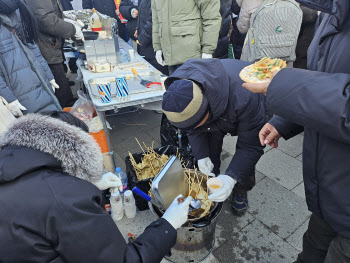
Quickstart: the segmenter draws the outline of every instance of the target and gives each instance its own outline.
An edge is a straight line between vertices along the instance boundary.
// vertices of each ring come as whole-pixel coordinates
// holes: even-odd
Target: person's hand
[[[18,100],[16,100],[12,102],[6,105],[6,106],[11,113],[16,117],[20,117],[24,115],[23,114],[22,111],[27,110]]]
[[[277,148],[278,146],[278,140],[279,140],[281,136],[275,127],[269,123],[266,123],[260,131],[259,133],[259,137],[261,145],[264,146],[267,144],[274,148]]]
[[[82,31],[82,27],[84,27],[84,23],[80,21],[81,20],[76,21],[66,18],[64,18],[64,21],[69,23],[73,24],[76,30],[76,32],[74,36],[75,36],[75,38],[80,40],[80,39],[84,41],[84,37]]]
[[[102,191],[111,188],[117,188],[120,190],[118,191],[123,191],[123,186],[120,178],[116,175],[110,172],[104,174],[101,179],[100,181],[93,183],[98,189]]]
[[[202,59],[209,59],[214,57],[212,56],[214,55],[210,54],[203,53],[202,55]]]
[[[139,13],[138,10],[134,9],[132,11],[132,16],[133,18],[137,18]]]
[[[174,228],[174,229],[178,229],[179,228],[188,220],[189,206],[192,200],[191,196],[187,197],[184,202],[180,203],[179,203],[178,199],[183,197],[183,195],[180,195],[175,198],[173,202],[165,212],[162,218],[163,218],[169,222]]]
[[[53,92],[55,93],[55,90],[60,88],[58,84],[56,83],[55,79],[52,79],[50,82]]]
[[[223,185],[221,189],[217,192],[210,195],[209,195],[208,199],[214,202],[224,202],[230,195],[233,189],[235,184],[236,184],[236,180],[227,175],[220,175],[216,178],[219,178],[223,183]]]
[[[118,17],[120,15],[120,11],[117,9],[116,8],[115,12]]]
[[[198,160],[198,167],[201,172],[206,175],[213,177],[215,177],[215,175],[212,171],[214,167],[213,163],[212,163],[210,158],[208,157]]]
[[[163,56],[162,50],[158,50],[157,52],[156,50],[156,59],[159,65],[160,64],[162,66],[166,66],[166,62],[164,61]]]
[[[266,97],[267,90],[273,78],[278,74],[279,70],[273,72],[273,76],[271,77],[269,81],[262,83],[244,83],[242,86],[248,90],[249,90],[254,93],[261,93],[265,95]]]
[[[134,37],[137,38],[138,38],[138,31],[136,30],[134,34]]]

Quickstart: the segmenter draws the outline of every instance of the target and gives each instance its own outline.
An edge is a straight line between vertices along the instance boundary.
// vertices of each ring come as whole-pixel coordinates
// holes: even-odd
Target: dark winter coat
[[[45,263],[82,262],[90,263],[103,262],[107,263],[138,262],[152,263],[159,262],[176,242],[176,231],[166,220],[161,219],[153,223],[132,243],[127,245],[112,218],[101,206],[101,192],[91,183],[99,180],[103,171],[103,162],[99,147],[88,134],[76,127],[59,120],[39,115],[27,115],[18,120],[3,136],[0,142],[0,234],[0,262],[41,262]]]
[[[73,0],[60,0],[61,6],[62,4],[63,11],[72,10],[73,10],[73,7],[71,3]]]
[[[83,5],[83,9],[90,9],[94,8],[99,12],[113,18],[118,19],[118,17],[116,14],[115,9],[116,11],[116,6],[114,0],[83,0],[82,5]]]
[[[350,51],[349,47],[350,39],[350,2],[346,0],[334,0],[334,14],[321,14],[319,18],[316,32],[308,51],[308,68],[313,71],[333,73],[347,73],[345,74],[329,74],[291,69],[284,70],[277,75],[270,85],[267,95],[267,106],[269,110],[285,118],[275,117],[269,121],[286,140],[290,138],[304,129],[303,168],[306,199],[309,210],[321,217],[338,233],[350,239],[350,201],[349,197],[350,181],[350,130],[349,126],[350,106]],[[313,0],[313,2],[326,2]]]
[[[296,48],[296,59],[293,65],[294,68],[298,68],[307,69],[307,51],[312,40],[314,35],[316,21],[318,17],[317,12],[317,11],[301,6],[301,8],[303,12],[303,20],[300,31]]]
[[[222,0],[221,1],[220,13],[222,17],[222,21],[217,47],[214,56],[217,58],[223,59],[228,57],[229,36],[228,36],[231,23],[231,9],[232,1]]]
[[[151,64],[156,68],[162,72],[163,74],[168,75],[168,69],[166,66],[164,67],[157,63],[155,56],[155,53],[153,49],[152,40],[152,17],[151,0],[141,0],[139,7],[139,14],[137,23],[138,39],[140,45],[138,45],[138,53],[142,56]]]
[[[63,12],[62,7],[59,0],[24,0],[33,13],[38,23],[39,29],[39,41],[38,45],[43,56],[48,64],[58,64],[64,62],[63,48],[64,40],[69,38],[75,35],[76,31],[74,25],[70,23],[63,20]]]
[[[14,13],[8,16],[0,13],[0,96],[4,97],[8,103],[18,100],[27,110],[23,112],[24,114],[52,110],[59,110],[54,104],[52,97],[54,97],[49,80],[55,79],[48,65],[40,53],[38,46],[34,44],[26,44],[24,38],[22,25],[18,13]],[[48,91],[44,88],[42,83],[32,68],[30,61],[31,60],[34,66],[46,84]],[[15,38],[16,33],[19,38]],[[29,60],[25,54],[28,54]],[[24,44],[22,49],[22,43]]]
[[[239,77],[239,72],[250,63],[232,59],[219,60],[217,59],[202,60],[194,59],[187,62],[173,73],[165,82],[167,88],[175,79],[188,79],[199,83],[202,88],[203,94],[208,100],[209,104],[210,118],[207,123],[200,127],[189,131],[188,136],[195,158],[199,160],[210,156],[211,152],[211,148],[215,148],[217,143],[222,142],[224,136],[229,133],[233,136],[238,136],[236,151],[228,168],[226,174],[241,182],[249,176],[254,175],[255,166],[263,153],[263,148],[260,144],[258,134],[265,122],[265,117],[264,96],[260,94],[254,94],[242,88],[243,81]]]
[[[139,10],[139,7],[141,0],[138,0],[138,5],[134,5],[132,1],[130,0],[121,0],[120,7],[120,12],[123,17],[128,20],[126,27],[127,27],[127,33],[130,38],[136,41],[136,39],[134,36],[135,32],[137,28],[137,23],[138,19],[132,17],[131,10],[135,8],[137,10]]]
[[[239,17],[237,17],[233,19],[233,30],[231,36],[231,41],[233,50],[235,57],[239,59],[241,56],[245,38],[246,36],[246,34],[241,34],[238,29],[237,24]],[[234,0],[231,7],[231,12],[237,15],[239,15],[240,11],[240,6],[238,5],[236,0]]]

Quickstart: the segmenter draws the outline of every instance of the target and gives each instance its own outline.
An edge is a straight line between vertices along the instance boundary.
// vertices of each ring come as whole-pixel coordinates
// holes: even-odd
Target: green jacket
[[[194,58],[200,58],[202,53],[213,54],[217,46],[218,38],[221,25],[221,16],[219,11],[220,7],[220,0],[152,0],[153,40],[153,47],[155,51],[162,50],[165,61],[169,66],[182,64],[188,60]]]

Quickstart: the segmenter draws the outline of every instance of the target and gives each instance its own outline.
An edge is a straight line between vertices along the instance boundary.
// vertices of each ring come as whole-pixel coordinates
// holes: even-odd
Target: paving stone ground
[[[226,201],[218,220],[216,232],[216,241],[213,253],[203,262],[207,263],[226,262],[249,263],[247,262],[276,263],[282,263],[293,262],[301,250],[302,244],[302,236],[306,229],[310,215],[306,207],[302,173],[302,148],[303,136],[299,135],[292,139],[287,141],[282,140],[278,149],[265,148],[265,153],[256,167],[257,184],[249,194],[250,207],[247,214],[242,217],[236,217],[231,213],[230,202]],[[161,115],[152,111],[140,110],[138,112],[108,117],[108,120],[112,127],[111,135],[116,155],[116,164],[125,170],[124,159],[129,151],[132,153],[141,152],[135,138],[149,146],[153,143],[155,148],[161,145],[159,136]],[[116,223],[125,237],[129,231],[139,235],[148,224],[155,219],[150,211],[138,212],[136,219],[124,218]],[[223,174],[235,152],[236,138],[227,135],[224,141],[221,170]]]

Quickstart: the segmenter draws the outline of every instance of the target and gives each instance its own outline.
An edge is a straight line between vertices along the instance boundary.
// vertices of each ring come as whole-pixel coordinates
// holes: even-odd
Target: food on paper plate
[[[250,83],[261,83],[269,81],[273,75],[273,71],[274,72],[283,68],[286,68],[286,61],[285,61],[281,59],[273,59],[265,57],[259,61],[255,63],[244,68],[240,73],[240,78],[244,81]]]

